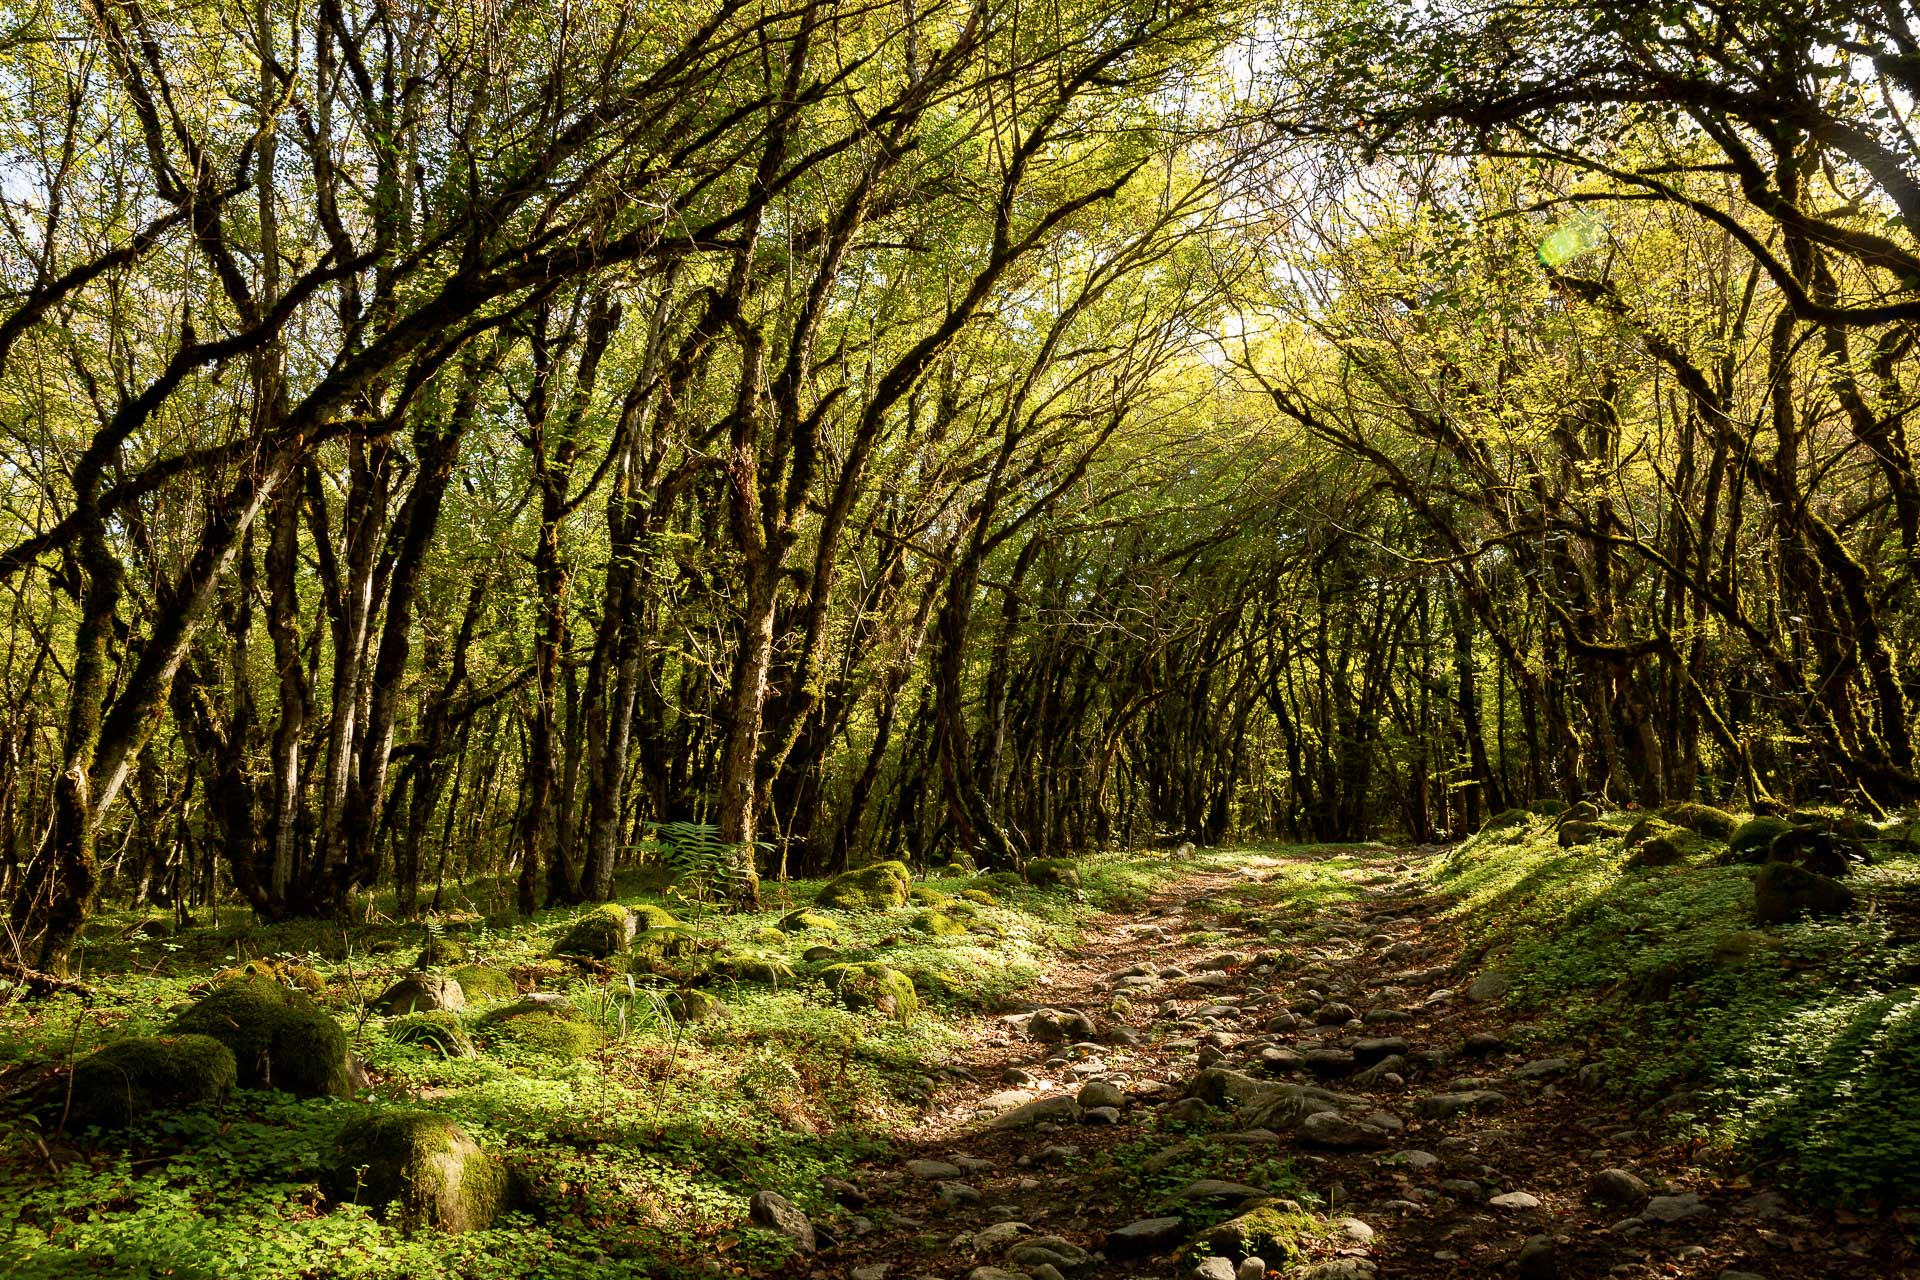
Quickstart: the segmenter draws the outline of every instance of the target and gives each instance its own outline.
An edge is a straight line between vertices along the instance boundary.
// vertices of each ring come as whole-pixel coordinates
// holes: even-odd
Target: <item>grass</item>
[[[581,911],[550,912],[525,923],[458,912],[436,926],[474,961],[510,971],[523,986],[564,993],[594,1029],[594,1048],[578,1060],[479,1032],[480,1055],[450,1058],[430,1041],[400,1043],[364,1005],[407,971],[427,935],[366,905],[360,923],[258,926],[233,908],[169,938],[133,937],[140,916],[107,914],[89,929],[83,964],[95,995],[0,1007],[0,1087],[49,1061],[67,1062],[114,1038],[155,1031],[223,969],[257,958],[308,965],[327,980],[319,1001],[340,1020],[377,1081],[377,1101],[427,1107],[456,1119],[481,1146],[504,1157],[522,1188],[521,1207],[486,1229],[455,1236],[407,1233],[361,1206],[329,1203],[319,1190],[335,1131],[356,1102],[239,1090],[219,1107],[147,1116],[127,1135],[59,1132],[59,1109],[0,1112],[0,1273],[22,1280],[83,1274],[284,1277],[670,1277],[768,1270],[785,1258],[786,1242],[746,1225],[746,1198],[759,1188],[779,1189],[830,1227],[839,1211],[819,1197],[820,1181],[873,1154],[935,1096],[969,1014],[998,1008],[1028,987],[1054,952],[1077,945],[1091,916],[1139,904],[1162,882],[1233,855],[1203,853],[1178,862],[1161,854],[1106,855],[1080,861],[1081,888],[1040,891],[999,880],[965,918],[983,931],[939,936],[908,927],[916,907],[873,913],[832,913],[840,959],[879,961],[912,977],[924,1011],[908,1023],[842,1008],[799,955],[825,939],[818,930],[781,937],[797,978],[772,985],[711,983],[729,1012],[714,1021],[677,1024],[665,1013],[673,979],[553,958],[551,949]],[[771,926],[791,908],[810,905],[819,883],[770,884],[766,911],[722,916],[634,880],[617,897],[628,905],[661,904],[688,922],[707,953],[779,951]],[[956,898],[971,881],[945,877],[919,883]],[[484,1007],[460,1015],[473,1031]]]
[[[1862,909],[1836,920],[1762,928],[1752,925],[1751,867],[1714,865],[1711,851],[1669,869],[1634,869],[1619,838],[1571,850],[1558,849],[1550,821],[1542,820],[1471,839],[1436,867],[1434,877],[1479,964],[1513,974],[1513,1005],[1534,1014],[1542,1041],[1581,1041],[1602,1064],[1609,1086],[1660,1108],[1684,1135],[1699,1138],[1735,1161],[1769,1164],[1809,1196],[1857,1207],[1909,1201],[1920,1195],[1920,915],[1920,858],[1909,844],[1882,843],[1876,864],[1853,877]]]

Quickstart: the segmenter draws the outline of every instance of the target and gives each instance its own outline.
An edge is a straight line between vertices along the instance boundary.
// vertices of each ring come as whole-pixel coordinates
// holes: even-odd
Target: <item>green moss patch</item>
[[[1025,868],[1025,878],[1028,883],[1038,888],[1080,888],[1082,884],[1081,873],[1073,863],[1065,859],[1039,859],[1028,863]]]
[[[636,930],[636,922],[626,907],[616,903],[606,903],[591,909],[580,916],[567,928],[553,948],[553,955],[604,960],[628,952]]]
[[[223,984],[177,1016],[167,1028],[172,1034],[210,1036],[224,1043],[234,1054],[240,1085],[251,1088],[273,1088],[306,1095],[348,1096],[351,1091],[345,1031],[306,994],[258,975]]]
[[[449,1059],[474,1057],[477,1051],[459,1016],[445,1009],[401,1015],[389,1021],[385,1029],[388,1037],[397,1043],[433,1049]]]
[[[78,1062],[72,1072],[69,1122],[76,1127],[92,1125],[119,1129],[152,1112],[216,1102],[238,1083],[235,1054],[222,1042],[208,1036],[189,1034],[169,1037],[130,1037],[112,1042]]]
[[[367,1111],[348,1120],[335,1139],[328,1189],[338,1200],[380,1208],[395,1206],[399,1223],[408,1230],[431,1228],[453,1233],[487,1227],[511,1201],[511,1180],[504,1166],[476,1145],[459,1124],[445,1116],[422,1110],[394,1108]]]
[[[511,977],[500,970],[484,965],[470,964],[455,968],[447,975],[459,983],[468,1003],[489,1003],[517,998],[518,991]]]
[[[838,875],[821,888],[816,900],[820,907],[856,911],[881,910],[903,906],[907,903],[911,889],[911,875],[905,864],[898,861],[883,861]]]
[[[822,982],[847,1008],[855,1010],[874,1009],[904,1024],[910,1022],[919,1009],[919,1001],[913,982],[906,974],[882,964],[870,962],[829,965],[821,974]]]

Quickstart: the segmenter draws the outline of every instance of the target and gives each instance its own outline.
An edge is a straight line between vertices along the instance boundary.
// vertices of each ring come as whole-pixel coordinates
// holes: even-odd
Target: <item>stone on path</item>
[[[1006,1129],[1030,1127],[1044,1121],[1063,1122],[1076,1122],[1080,1117],[1080,1107],[1071,1095],[1057,1094],[1043,1097],[1016,1106],[995,1118],[991,1123],[992,1128]]]
[[[914,1159],[906,1162],[905,1169],[910,1176],[920,1181],[941,1181],[959,1177],[962,1171],[958,1166],[944,1161],[929,1159]]]
[[[1654,1223],[1675,1223],[1710,1212],[1697,1193],[1684,1194],[1656,1196],[1651,1199],[1638,1215],[1642,1220]]]
[[[1491,970],[1479,976],[1467,989],[1466,995],[1468,1000],[1475,1003],[1486,1003],[1498,1000],[1506,996],[1513,988],[1513,978],[1508,974],[1499,970]]]
[[[1519,1280],[1558,1280],[1560,1273],[1558,1262],[1556,1242],[1552,1236],[1542,1234],[1529,1237],[1514,1257],[1514,1271]]]
[[[1507,1100],[1505,1096],[1491,1089],[1473,1089],[1439,1094],[1416,1101],[1414,1111],[1424,1119],[1436,1120],[1449,1118],[1466,1111],[1491,1110],[1504,1106]]]
[[[1107,1081],[1095,1080],[1083,1085],[1078,1094],[1077,1101],[1082,1108],[1123,1108],[1126,1100],[1124,1092],[1117,1086]]]
[[[1190,1273],[1191,1280],[1236,1280],[1236,1267],[1230,1260],[1219,1257],[1209,1257],[1199,1262]]]
[[[1494,1207],[1517,1212],[1534,1210],[1541,1207],[1541,1201],[1531,1193],[1517,1191],[1505,1193],[1491,1197],[1488,1203]]]
[[[1030,1234],[1032,1229],[1028,1224],[1016,1221],[1007,1221],[992,1224],[974,1233],[972,1239],[974,1249],[979,1253],[996,1254],[1007,1248],[1024,1235]]]
[[[1184,1230],[1184,1219],[1176,1216],[1144,1219],[1112,1231],[1106,1237],[1105,1252],[1109,1258],[1128,1258],[1152,1255],[1164,1251],[1179,1240]]]
[[[1648,1186],[1643,1180],[1629,1171],[1617,1168],[1608,1168],[1597,1172],[1589,1182],[1588,1194],[1591,1198],[1608,1203],[1625,1205],[1637,1202],[1649,1194]]]
[[[816,1241],[814,1229],[806,1213],[784,1197],[774,1191],[762,1190],[752,1196],[749,1203],[749,1217],[754,1224],[788,1237],[800,1252],[809,1254],[816,1251]]]
[[[1340,1150],[1375,1149],[1387,1146],[1393,1136],[1387,1128],[1350,1117],[1338,1111],[1326,1111],[1307,1116],[1300,1124],[1298,1132],[1302,1140],[1318,1146]]]

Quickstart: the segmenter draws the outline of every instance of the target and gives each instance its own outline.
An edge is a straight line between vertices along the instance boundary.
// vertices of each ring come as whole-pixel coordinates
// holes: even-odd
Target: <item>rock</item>
[[[1365,1244],[1371,1242],[1376,1236],[1375,1229],[1360,1219],[1348,1216],[1336,1219],[1331,1224],[1337,1234],[1349,1242],[1357,1244]]]
[[[1344,1024],[1358,1016],[1351,1005],[1339,1002],[1328,1002],[1314,1011],[1313,1019],[1316,1024],[1324,1026]]]
[[[996,1092],[983,1099],[980,1105],[987,1110],[1000,1111],[1012,1108],[1033,1100],[1034,1094],[1033,1089],[1009,1089]]]
[[[1318,1264],[1289,1278],[1289,1280],[1374,1280],[1378,1273],[1374,1263],[1366,1259],[1354,1258],[1340,1258]]]
[[[1593,1176],[1588,1185],[1588,1194],[1590,1198],[1606,1203],[1625,1205],[1638,1202],[1648,1195],[1649,1191],[1647,1184],[1635,1174],[1621,1168],[1608,1168],[1600,1171]]]
[[[1212,1201],[1224,1201],[1237,1202],[1268,1195],[1264,1189],[1230,1181],[1215,1179],[1201,1179],[1190,1184],[1176,1195],[1176,1199],[1201,1202]]]
[[[973,1234],[973,1247],[978,1252],[988,1254],[998,1254],[1023,1236],[1031,1233],[1032,1228],[1023,1222],[1005,1221],[989,1225]]]
[[[1293,1074],[1305,1069],[1307,1064],[1306,1056],[1295,1050],[1282,1047],[1268,1047],[1260,1051],[1258,1061],[1263,1068],[1275,1074]]]
[[[1064,1276],[1079,1276],[1092,1270],[1099,1264],[1097,1257],[1060,1236],[1050,1235],[1037,1237],[1012,1246],[1005,1255],[1005,1261],[1034,1273],[1040,1265],[1056,1267]]]
[[[1507,1051],[1507,1044],[1500,1036],[1485,1032],[1477,1032],[1468,1036],[1463,1043],[1461,1052],[1468,1056],[1489,1056]]]
[[[1364,1038],[1353,1042],[1352,1051],[1355,1060],[1363,1064],[1370,1064],[1392,1055],[1404,1055],[1411,1051],[1411,1046],[1403,1036]]]
[[[374,1003],[379,1013],[388,1016],[443,1010],[457,1011],[466,1005],[465,993],[460,982],[449,975],[416,973],[403,978],[385,991]]]
[[[1746,1198],[1734,1206],[1733,1212],[1738,1216],[1770,1219],[1784,1215],[1790,1207],[1785,1195],[1774,1191],[1765,1191]]]
[[[855,1011],[872,1009],[904,1025],[910,1021],[919,1009],[918,996],[909,977],[897,970],[877,962],[851,962],[831,965],[820,971],[821,980],[839,999],[844,1006]]]
[[[1389,1144],[1392,1135],[1387,1129],[1352,1118],[1338,1111],[1326,1111],[1306,1116],[1298,1128],[1300,1139],[1313,1145],[1340,1150],[1379,1149]]]
[[[1352,1084],[1363,1088],[1382,1087],[1398,1087],[1404,1084],[1405,1075],[1412,1069],[1406,1058],[1396,1054],[1382,1059],[1353,1076]]]
[[[238,979],[219,986],[171,1020],[166,1029],[168,1035],[208,1036],[226,1045],[235,1060],[238,1086],[245,1088],[270,1088],[308,1096],[351,1096],[352,1088],[346,1034],[339,1024],[306,994],[262,976]]]
[[[1347,1074],[1353,1071],[1357,1065],[1355,1057],[1350,1051],[1327,1048],[1309,1049],[1303,1056],[1308,1070],[1315,1075],[1331,1078]]]
[[[905,863],[895,860],[887,860],[845,872],[828,881],[816,896],[817,905],[824,908],[855,911],[874,911],[902,907],[910,900],[911,876]]]
[[[1092,1041],[1098,1034],[1095,1024],[1086,1014],[1074,1010],[1061,1011],[1041,1008],[1034,1013],[1028,1023],[1028,1034],[1030,1038],[1041,1043],[1052,1044],[1080,1041]]]
[[[1164,1252],[1179,1240],[1184,1230],[1184,1220],[1178,1216],[1142,1219],[1110,1232],[1106,1238],[1104,1252],[1112,1259],[1140,1257]]]
[[[1203,1118],[1212,1108],[1204,1099],[1189,1097],[1176,1100],[1162,1109],[1160,1115],[1164,1121],[1175,1123],[1189,1123]]]
[[[1438,1094],[1417,1101],[1414,1105],[1415,1113],[1424,1119],[1434,1120],[1445,1119],[1467,1111],[1499,1109],[1508,1101],[1504,1095],[1489,1089],[1474,1089],[1465,1091]]]
[[[1496,1195],[1490,1198],[1488,1202],[1491,1206],[1510,1211],[1521,1212],[1535,1210],[1541,1207],[1541,1201],[1531,1193],[1515,1191]]]
[[[513,1000],[518,996],[518,991],[511,977],[501,969],[479,964],[467,964],[451,970],[448,976],[460,985],[464,999],[469,1002],[487,1003]]]
[[[1528,1080],[1563,1074],[1573,1066],[1570,1060],[1558,1057],[1535,1060],[1513,1070],[1512,1075],[1515,1079]]]
[[[1083,1108],[1081,1115],[1081,1123],[1093,1125],[1119,1125],[1123,1118],[1122,1113],[1117,1107],[1102,1106]]]
[[[906,1172],[915,1179],[928,1182],[957,1178],[963,1172],[958,1166],[944,1161],[929,1159],[914,1159],[906,1162],[904,1166]]]
[[[1068,859],[1039,859],[1028,863],[1024,870],[1024,876],[1028,883],[1038,888],[1058,888],[1077,889],[1081,887],[1081,877],[1076,867]]]
[[[503,1164],[482,1150],[451,1118],[429,1111],[405,1108],[357,1108],[337,1134],[324,1180],[333,1197],[378,1209],[398,1201],[400,1222],[408,1231],[426,1227],[451,1233],[486,1228],[511,1201],[511,1180]]]
[[[1264,1259],[1256,1257],[1244,1259],[1238,1266],[1235,1272],[1236,1280],[1264,1280],[1267,1270]]]
[[[638,921],[625,906],[615,903],[606,903],[586,911],[575,919],[554,945],[553,955],[603,960],[628,952],[637,929]]]
[[[890,1263],[882,1262],[853,1268],[850,1273],[851,1280],[884,1280],[891,1267]]]
[[[1642,1220],[1652,1223],[1672,1223],[1682,1221],[1711,1212],[1696,1193],[1683,1193],[1675,1195],[1653,1196],[1638,1215]]]
[[[1015,1107],[996,1117],[990,1127],[1002,1129],[1025,1128],[1044,1122],[1077,1122],[1080,1117],[1080,1107],[1071,1095],[1057,1094],[1039,1098]]]
[[[1203,1259],[1190,1271],[1191,1280],[1236,1280],[1236,1268],[1234,1263],[1225,1258],[1215,1256]]]
[[[1190,1248],[1193,1253],[1209,1252],[1237,1262],[1252,1257],[1262,1258],[1271,1270],[1282,1270],[1298,1258],[1304,1240],[1311,1239],[1318,1229],[1314,1219],[1302,1212],[1299,1205],[1291,1201],[1273,1201],[1199,1232]]]
[[[1404,1010],[1392,1008],[1375,1008],[1367,1011],[1363,1016],[1363,1022],[1369,1025],[1381,1025],[1405,1023],[1411,1021],[1413,1017],[1411,1013]]]
[[[1397,1153],[1384,1159],[1383,1163],[1400,1165],[1417,1170],[1428,1170],[1439,1166],[1441,1162],[1437,1155],[1423,1150],[1412,1149]]]
[[[429,1047],[450,1059],[475,1057],[477,1051],[462,1021],[457,1014],[443,1009],[405,1015],[390,1020],[385,1029],[388,1038],[398,1043]],[[356,1093],[363,1085],[356,1079],[354,1086]]]
[[[1725,1270],[1718,1275],[1717,1280],[1764,1280],[1761,1276],[1750,1272],[1735,1270]]]
[[[1082,1108],[1120,1108],[1125,1106],[1126,1100],[1124,1092],[1117,1086],[1107,1081],[1095,1080],[1083,1085],[1079,1092],[1077,1099]]]
[[[183,1035],[168,1037],[129,1037],[115,1040],[77,1062],[69,1078],[70,1122],[75,1130],[90,1125],[120,1129],[157,1111],[220,1101],[236,1085],[238,1076],[235,1055],[225,1043],[206,1035]]]
[[[1559,1272],[1556,1242],[1552,1236],[1541,1234],[1529,1237],[1516,1254],[1514,1260],[1514,1271],[1519,1280],[1558,1280]]]
[[[821,1188],[830,1198],[839,1203],[857,1208],[865,1205],[869,1198],[856,1185],[846,1180],[829,1175],[821,1179]]]
[[[787,1237],[801,1253],[811,1254],[817,1249],[814,1229],[808,1216],[784,1196],[769,1190],[755,1192],[749,1202],[749,1218],[753,1224]]]
[[[1512,976],[1500,970],[1492,970],[1482,974],[1467,988],[1466,995],[1468,1000],[1475,1003],[1486,1003],[1502,999],[1512,990],[1513,982]]]
[[[990,1266],[979,1266],[968,1272],[966,1280],[1030,1280],[1026,1273]]]
[[[1000,1081],[1006,1084],[1029,1088],[1039,1083],[1039,1078],[1030,1071],[1022,1068],[1010,1066],[1003,1070],[1000,1076]]]
[[[956,1181],[943,1181],[935,1184],[935,1195],[941,1202],[951,1208],[977,1203],[983,1198],[979,1190],[967,1184]]]
[[[1850,888],[1831,878],[1790,863],[1770,862],[1761,867],[1754,880],[1754,921],[1761,925],[1782,924],[1805,918],[1819,918],[1842,914],[1854,906],[1855,896]]]
[[[1203,971],[1224,971],[1243,967],[1247,962],[1247,957],[1241,952],[1224,952],[1201,961],[1197,968]]]

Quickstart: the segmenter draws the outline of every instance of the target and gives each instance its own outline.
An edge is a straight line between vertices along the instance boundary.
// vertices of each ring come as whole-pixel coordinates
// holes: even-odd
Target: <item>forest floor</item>
[[[1128,1259],[1108,1234],[1145,1219],[1185,1218],[1170,1243],[1273,1195],[1309,1207],[1293,1256],[1263,1258],[1274,1273],[1415,1280],[1438,1276],[1807,1278],[1920,1276],[1908,1231],[1895,1220],[1809,1207],[1767,1187],[1697,1141],[1674,1138],[1667,1107],[1634,1105],[1599,1087],[1595,1070],[1484,994],[1507,981],[1465,961],[1463,936],[1425,874],[1436,854],[1307,850],[1249,857],[1237,871],[1213,871],[1169,885],[1142,908],[1094,921],[1085,944],[1048,970],[1040,996],[1050,1009],[1084,1011],[1096,1024],[1094,1040],[1076,1049],[1032,1038],[1029,1013],[980,1020],[957,1064],[974,1077],[858,1176],[859,1226],[879,1217],[892,1225],[846,1241],[812,1276],[959,1276],[1021,1242],[1050,1236],[1107,1256],[1102,1276],[1185,1276],[1196,1264],[1158,1248]],[[1233,1107],[1183,1106],[1204,1063],[1266,1080],[1299,1078],[1298,1060],[1324,1055],[1327,1084],[1388,1127],[1361,1150],[1330,1149],[1244,1123]],[[995,1124],[1022,1097],[1072,1097],[1087,1079],[1116,1081],[1128,1097],[1119,1123]],[[1423,1099],[1497,1093],[1444,1119]],[[1356,1049],[1362,1063],[1397,1053],[1384,1080],[1349,1074]],[[1274,975],[1252,976],[1242,947],[1275,963]],[[1031,1251],[999,1265],[1016,1270],[1044,1255]],[[1352,893],[1329,888],[1329,860]]]
[[[511,1280],[725,1280],[776,1275],[811,1280],[1234,1280],[1235,1242],[1251,1232],[1270,1274],[1326,1280],[1600,1276],[1783,1280],[1917,1277],[1915,1188],[1920,1186],[1920,848],[1892,842],[1852,879],[1859,905],[1845,918],[1755,929],[1751,869],[1702,854],[1679,866],[1643,868],[1620,840],[1566,851],[1544,818],[1442,849],[1339,846],[1099,854],[1075,861],[1079,886],[1041,888],[1009,875],[934,874],[902,909],[814,912],[820,882],[769,883],[764,911],[731,915],[642,878],[620,886],[622,904],[678,911],[689,947],[671,964],[578,961],[554,952],[588,910],[568,907],[520,921],[503,884],[452,885],[431,931],[366,901],[354,922],[263,925],[231,907],[175,930],[139,914],[109,913],[89,927],[81,996],[0,1000],[0,1275],[27,1280],[120,1276]],[[126,1036],[153,1035],[248,963],[301,983],[342,1027],[368,1075],[349,1099],[239,1088],[215,1106],[144,1114],[112,1133],[65,1124],[67,1066]],[[342,1125],[397,1107],[453,1119],[513,1176],[516,1203],[488,1226],[455,1235],[415,1229],[337,1189]],[[506,985],[451,1016],[473,1043],[451,1054],[376,1011],[378,994],[456,943],[439,970],[478,963]],[[840,961],[883,966],[913,981],[919,1012],[850,1008],[825,979]],[[573,1020],[567,1037],[532,1040],[499,1019],[535,993]],[[683,1017],[695,991],[722,1001],[712,1018]]]

